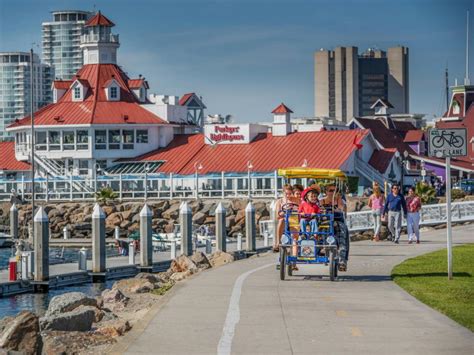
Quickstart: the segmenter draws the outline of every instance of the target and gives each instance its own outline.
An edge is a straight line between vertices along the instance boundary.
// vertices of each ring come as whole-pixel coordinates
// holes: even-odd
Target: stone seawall
[[[94,203],[55,203],[43,204],[45,211],[48,215],[50,222],[51,238],[60,238],[64,227],[68,227],[71,232],[71,237],[77,238],[90,237],[92,228],[91,222]],[[139,229],[139,212],[143,208],[144,202],[103,203],[102,207],[106,215],[106,227],[107,235],[112,236],[115,228],[119,225],[122,236],[126,236],[131,232]],[[182,201],[178,200],[151,201],[147,203],[153,212],[152,226],[154,231],[169,233],[173,232],[174,226],[179,220],[179,208]],[[234,238],[239,233],[244,233],[245,225],[245,210],[248,200],[238,199],[239,200],[224,201],[223,205],[227,210],[226,225],[229,236]],[[193,223],[197,225],[207,224],[213,227],[215,219],[215,209],[220,200],[192,200],[189,204],[193,212]],[[27,234],[27,227],[31,222],[31,205],[19,205],[20,235],[25,238]],[[256,211],[256,222],[270,219],[270,205],[272,200],[252,201]],[[0,225],[9,226],[9,203],[5,203],[0,206]]]

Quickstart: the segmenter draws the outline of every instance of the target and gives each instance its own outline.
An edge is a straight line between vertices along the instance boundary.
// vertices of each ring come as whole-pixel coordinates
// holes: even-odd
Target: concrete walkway
[[[326,270],[303,266],[298,273],[308,276],[294,276],[281,282],[274,265],[278,259],[274,254],[238,262],[213,270],[205,272],[176,286],[167,300],[151,311],[150,315],[143,325],[138,326],[111,351],[124,351],[128,354],[315,354],[323,353],[334,354],[356,353],[383,354],[474,354],[474,334],[443,315],[426,306],[409,295],[391,281],[390,274],[393,267],[405,259],[445,247],[445,230],[424,232],[422,245],[408,245],[404,240],[399,246],[388,242],[376,243],[367,241],[352,243],[349,270],[336,282],[330,282],[327,277],[321,278],[317,274],[326,274]],[[453,228],[453,238],[456,244],[474,242],[474,225]]]

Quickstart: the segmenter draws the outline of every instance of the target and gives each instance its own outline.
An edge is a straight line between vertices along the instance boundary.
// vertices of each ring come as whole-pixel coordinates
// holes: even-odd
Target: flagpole
[[[35,143],[34,120],[34,77],[33,52],[33,48],[31,48],[30,53],[30,107],[31,129],[31,167],[32,189],[31,205],[32,207],[32,217],[31,221],[32,225],[32,236],[34,239],[34,223],[33,223],[35,208],[35,185],[34,181],[35,173]]]

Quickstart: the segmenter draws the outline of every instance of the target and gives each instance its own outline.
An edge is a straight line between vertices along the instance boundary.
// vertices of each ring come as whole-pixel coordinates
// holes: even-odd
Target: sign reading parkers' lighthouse
[[[429,155],[433,157],[440,158],[463,156],[467,156],[467,134],[466,129],[433,129],[435,128],[429,130]]]

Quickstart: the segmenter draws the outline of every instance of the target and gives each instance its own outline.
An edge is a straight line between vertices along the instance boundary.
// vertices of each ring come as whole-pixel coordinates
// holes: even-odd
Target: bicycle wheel
[[[453,136],[451,142],[454,147],[459,148],[463,146],[464,144],[464,139],[461,137],[457,136]]]
[[[445,140],[443,136],[436,136],[432,141],[432,145],[436,148],[441,148],[443,145]]]
[[[286,272],[285,267],[286,261],[287,251],[285,247],[280,247],[280,278],[281,280],[285,280],[285,274]]]

